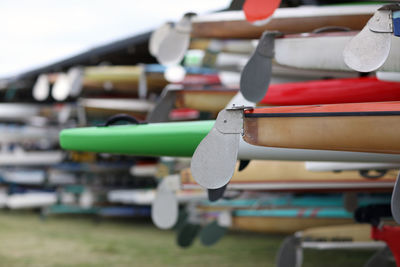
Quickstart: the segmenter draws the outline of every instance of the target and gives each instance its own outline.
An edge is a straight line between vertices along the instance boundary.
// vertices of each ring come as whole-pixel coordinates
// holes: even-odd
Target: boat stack
[[[6,90],[18,85],[30,94],[16,94],[13,101],[28,99],[32,104],[11,104],[21,115],[11,118],[0,109],[0,120],[5,121],[0,156],[0,172],[3,188],[0,205],[10,208],[41,208],[41,215],[60,214],[87,214],[96,216],[151,217],[156,227],[163,229],[176,229],[178,246],[189,247],[198,237],[205,246],[215,245],[229,230],[284,234],[288,235],[277,254],[277,267],[301,266],[303,250],[352,249],[377,250],[366,266],[383,265],[393,257],[400,267],[400,244],[398,237],[400,218],[400,188],[398,177],[400,166],[400,41],[400,6],[396,1],[389,4],[367,3],[291,6],[291,1],[269,1],[247,0],[239,7],[233,4],[227,10],[201,15],[187,13],[175,22],[168,22],[153,31],[131,56],[121,60],[118,56],[105,55],[108,64],[84,62],[35,72],[28,83],[24,75],[3,85]],[[10,121],[19,124],[14,134]]]

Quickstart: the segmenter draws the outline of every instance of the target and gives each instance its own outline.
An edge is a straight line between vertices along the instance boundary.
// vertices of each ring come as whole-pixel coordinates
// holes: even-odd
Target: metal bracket
[[[370,30],[377,33],[391,33],[393,32],[392,11],[390,10],[379,10],[377,11],[376,11],[372,18],[368,21],[367,25]]]
[[[239,147],[240,136],[243,130],[243,108],[237,109],[227,109],[220,111],[213,127],[206,137],[201,141],[193,155],[191,163],[191,169],[194,179],[202,186],[208,189],[217,189],[226,185],[233,175],[235,168]]]
[[[175,30],[180,33],[189,34],[191,33],[192,28],[191,23],[192,17],[196,16],[196,14],[194,13],[186,13],[181,19],[181,20],[176,23],[175,26]]]

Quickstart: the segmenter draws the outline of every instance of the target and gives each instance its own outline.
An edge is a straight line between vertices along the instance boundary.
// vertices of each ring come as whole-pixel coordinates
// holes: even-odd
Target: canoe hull
[[[349,151],[400,154],[400,142],[397,134],[400,130],[400,102],[382,102],[380,103],[367,103],[345,104],[304,106],[269,108],[263,108],[245,111],[244,128],[244,140],[251,144],[260,146],[305,149]]]
[[[291,234],[296,232],[302,230],[313,227],[327,226],[338,225],[343,225],[352,223],[352,219],[318,218],[278,218],[256,217],[238,217],[234,216],[232,219],[232,229],[237,230],[264,233]]]

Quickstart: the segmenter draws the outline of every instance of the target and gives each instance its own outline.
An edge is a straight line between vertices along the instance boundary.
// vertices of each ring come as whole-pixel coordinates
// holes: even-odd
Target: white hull
[[[380,170],[385,169],[383,170],[394,169],[400,169],[400,163],[366,163],[356,162],[352,163],[348,162],[305,162],[305,166],[308,171],[316,172],[320,172],[343,171],[347,171],[370,170]]]
[[[301,37],[295,38],[283,38],[275,40],[275,58],[276,62],[282,65],[298,68],[307,69],[329,70],[348,71],[354,71],[347,66],[344,61],[343,52],[346,46],[355,35],[344,35],[342,36],[326,36],[316,37],[312,36],[305,38]],[[392,36],[392,46],[388,58],[384,64],[379,70],[383,71],[394,72],[400,71],[400,38]]]
[[[130,190],[129,189],[125,190],[113,190],[108,193],[108,201],[115,203],[131,204],[144,205],[150,205],[154,202],[156,195],[156,190],[142,190],[134,189]],[[177,192],[176,196],[179,203],[186,203],[190,201],[203,200],[207,198],[207,194],[204,192],[195,193],[191,192],[188,193],[184,192]]]
[[[63,151],[51,151],[49,152],[27,152],[5,153],[0,153],[0,166],[10,165],[13,166],[46,166],[53,165],[59,163],[63,160]]]
[[[383,5],[349,5],[347,6],[303,6],[295,8],[278,8],[271,17],[273,19],[282,19],[303,18],[307,18],[344,15],[360,15],[369,14],[372,16],[376,10]],[[192,23],[212,22],[233,21],[242,21],[246,20],[245,16],[243,11],[229,11],[227,12],[219,12],[195,17],[192,19]]]
[[[37,208],[49,206],[57,203],[57,197],[56,193],[34,192],[29,192],[31,193],[26,193],[9,195],[6,200],[6,206],[11,209]]]
[[[44,183],[46,175],[44,171],[40,170],[34,170],[22,171],[18,170],[16,171],[2,171],[1,174],[6,182],[19,184],[34,185],[39,185]]]
[[[374,163],[378,162],[385,163],[393,163],[397,162],[400,163],[400,154],[367,153],[363,152],[332,151],[318,150],[298,149],[276,148],[270,147],[256,146],[249,144],[240,137],[238,159],[247,160],[257,159],[262,160],[279,160],[302,161],[323,161],[358,162],[369,162]]]

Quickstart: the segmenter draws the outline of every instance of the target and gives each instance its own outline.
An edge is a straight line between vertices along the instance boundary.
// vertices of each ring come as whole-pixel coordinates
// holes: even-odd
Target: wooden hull
[[[107,92],[128,94],[131,95],[137,95],[140,81],[142,78],[146,83],[148,92],[161,92],[164,87],[168,84],[162,72],[146,72],[145,68],[141,66],[102,66],[100,67],[85,67],[83,71],[83,81],[82,79],[83,94],[90,95]],[[57,80],[58,74],[50,74],[49,79],[50,83],[53,83]]]
[[[200,111],[217,113],[221,110],[224,109],[229,102],[235,95],[239,91],[235,90],[217,90],[213,91],[203,90],[184,90],[180,91],[177,91],[177,95],[176,106],[179,108],[188,108],[195,109]]]
[[[353,6],[319,7],[280,8],[275,11],[269,22],[261,26],[256,26],[246,21],[242,11],[234,11],[219,13],[198,17],[193,19],[191,36],[199,38],[228,38],[255,39],[259,38],[264,31],[279,31],[285,33],[296,33],[309,32],[322,27],[331,26],[347,27],[356,30],[361,30],[373,14],[380,6],[378,5],[354,5]]]
[[[295,209],[291,210],[240,210],[235,212],[232,218],[232,229],[266,233],[272,233],[289,234],[312,227],[325,226],[340,225],[349,224],[353,222],[352,214],[341,209]]]
[[[379,103],[340,104],[334,105],[267,108],[250,110],[245,111],[244,128],[244,140],[250,144],[262,146],[275,147],[348,151],[369,152],[400,154],[400,144],[398,134],[400,130],[400,102],[383,102]]]
[[[370,236],[371,226],[367,224],[349,224],[347,225],[318,227],[307,229],[301,232],[302,238],[308,241],[316,241],[321,240],[332,241],[343,240],[357,242],[366,242],[373,241]]]
[[[390,170],[384,176],[377,180],[367,179],[363,177],[356,171],[352,171],[336,173],[332,172],[321,173],[311,172],[306,170],[304,162],[276,161],[261,161],[253,160],[244,170],[235,172],[228,186],[229,189],[263,190],[272,191],[349,191],[359,190],[368,191],[384,190],[388,191],[392,190],[397,174],[397,170]],[[181,171],[181,180],[184,188],[197,188],[196,183],[191,174],[190,169],[185,169]]]

